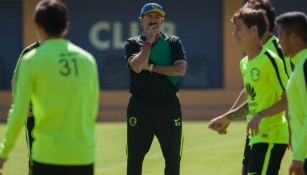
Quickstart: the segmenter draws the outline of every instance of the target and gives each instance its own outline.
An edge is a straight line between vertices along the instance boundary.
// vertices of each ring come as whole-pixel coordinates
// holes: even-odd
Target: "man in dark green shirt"
[[[18,68],[16,72],[14,89],[13,102],[9,114],[7,126],[3,141],[0,144],[0,169],[3,165],[13,147],[19,133],[26,120],[29,108],[30,100],[35,120],[35,125],[32,133],[35,139],[32,150],[32,175],[53,175],[57,174],[74,175],[94,175],[95,149],[95,123],[98,110],[99,94],[99,87],[96,61],[92,55],[64,38],[68,31],[68,24],[67,7],[61,0],[43,0],[38,3],[35,9],[34,18],[41,45],[22,56],[18,64]]]
[[[159,140],[165,161],[165,175],[179,175],[180,171],[180,162],[182,150],[182,119],[181,108],[177,93],[180,78],[185,75],[187,63],[183,47],[180,40],[177,36],[169,36],[160,32],[160,28],[164,20],[165,12],[160,4],[152,3],[148,3],[143,6],[139,17],[140,23],[143,28],[143,33],[139,36],[128,39],[125,47],[126,57],[130,71],[130,92],[132,95],[130,99],[127,111],[128,144],[127,149],[128,158],[127,169],[127,175],[141,175],[143,159],[150,148],[154,135]]]

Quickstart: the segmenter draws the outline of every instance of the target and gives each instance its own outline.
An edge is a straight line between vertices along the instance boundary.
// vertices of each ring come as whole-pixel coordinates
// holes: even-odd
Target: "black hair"
[[[246,7],[258,10],[264,10],[265,12],[265,14],[268,19],[269,26],[268,30],[271,32],[273,32],[275,27],[275,20],[276,14],[275,9],[272,4],[269,0],[248,0],[244,7]]]
[[[281,15],[277,17],[276,21],[278,25],[283,27],[287,33],[294,33],[298,35],[302,40],[305,43],[307,43],[307,17],[305,13],[296,11],[292,11],[294,12],[288,12]]]
[[[231,19],[233,23],[235,23],[237,19],[242,19],[243,23],[249,28],[253,26],[256,26],[258,29],[258,34],[259,38],[262,38],[268,27],[268,23],[264,10],[257,10],[245,7],[241,7],[233,16],[232,19]]]
[[[66,5],[60,0],[41,0],[37,5],[35,9],[34,17],[34,21],[43,28],[48,35],[52,36],[56,36],[61,35],[67,26],[68,20],[68,9]]]

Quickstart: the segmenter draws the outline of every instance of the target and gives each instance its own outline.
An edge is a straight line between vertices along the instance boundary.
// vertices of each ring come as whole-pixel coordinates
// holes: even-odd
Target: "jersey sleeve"
[[[138,43],[134,40],[136,39],[131,38],[133,39],[128,39],[125,44],[125,59],[127,63],[127,66],[130,70],[130,66],[128,62],[130,57],[134,54],[137,54],[140,50]]]
[[[302,161],[307,158],[307,113],[307,107],[306,109],[307,103],[307,80],[306,82],[307,76],[307,60],[306,60],[303,67],[303,70],[298,74],[298,78],[296,82],[295,81],[297,88],[295,88],[299,91],[298,94],[300,94],[297,98],[298,100],[296,104],[298,105],[302,105],[300,109],[304,110],[302,111],[301,112],[301,116],[302,114],[304,119],[303,122],[303,129],[301,132],[301,138],[295,149],[293,151],[293,159],[296,160],[300,160]]]
[[[128,60],[133,54],[137,54],[140,50],[137,42],[133,39],[128,39],[125,44],[125,58],[127,62]]]
[[[94,73],[93,78],[94,76],[93,87],[93,99],[92,101],[94,102],[93,107],[93,115],[91,115],[97,117],[97,116],[99,109],[100,94],[99,79],[98,70],[96,62],[94,58],[93,57],[94,62],[93,67]],[[93,121],[95,121],[94,119]]]
[[[25,48],[21,53],[18,59],[14,69],[13,76],[11,82],[11,87],[13,90],[14,86],[15,80],[15,75],[18,69],[20,60],[23,55],[24,55],[33,49],[37,48],[40,44],[39,42],[36,42],[32,44]]]
[[[31,96],[32,88],[31,78],[29,65],[28,64],[22,57],[20,61],[18,70],[16,73],[16,82],[14,92],[13,102],[9,111],[9,117],[8,115],[7,125],[4,138],[0,145],[0,157],[5,159],[7,158],[9,153],[13,147],[18,136],[26,120],[29,108],[30,96]]]
[[[180,39],[178,38],[180,37],[174,36],[170,36],[169,41],[171,48],[172,58],[174,63],[175,62],[180,60],[184,60],[187,61],[187,60],[184,48]]]
[[[17,71],[19,63],[21,57],[33,49],[37,48],[40,44],[39,42],[36,42],[32,44],[25,48],[21,53],[18,60],[17,61],[14,71],[14,75],[16,71]]]

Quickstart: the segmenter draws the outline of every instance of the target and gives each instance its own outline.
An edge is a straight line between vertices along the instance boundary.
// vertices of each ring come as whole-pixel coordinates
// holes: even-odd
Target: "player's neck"
[[[249,45],[250,46],[246,47],[245,51],[247,55],[249,60],[251,60],[258,56],[259,55],[262,49],[262,46],[259,41],[258,43]]]
[[[62,37],[50,36],[48,37],[46,37],[42,39],[42,42],[44,42],[48,40],[58,39],[62,39]]]
[[[160,31],[155,37],[154,42],[153,40],[154,44],[160,37],[161,35]]]
[[[66,27],[61,34],[55,35],[50,35],[46,33],[44,29],[41,28],[39,31],[39,37],[41,42],[43,43],[48,40],[57,39],[63,39],[67,33],[68,31],[68,27]]]
[[[292,57],[299,53],[300,52],[305,49],[307,49],[307,43],[305,43],[299,42],[301,43],[297,43],[295,48],[293,48],[293,52]]]
[[[261,40],[261,41],[263,45],[271,38],[273,34],[271,32],[267,31],[266,31],[263,36]]]

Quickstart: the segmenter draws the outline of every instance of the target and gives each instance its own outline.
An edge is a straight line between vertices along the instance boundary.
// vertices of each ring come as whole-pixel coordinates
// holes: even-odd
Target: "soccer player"
[[[278,174],[281,161],[286,149],[288,141],[288,127],[287,122],[283,114],[286,104],[286,98],[284,94],[284,88],[287,80],[287,76],[283,67],[283,62],[277,55],[263,47],[261,40],[268,26],[267,19],[263,10],[259,10],[243,7],[233,16],[232,21],[234,24],[234,36],[240,47],[242,47],[247,55],[241,60],[240,65],[245,91],[247,98],[248,113],[247,118],[248,123],[249,135],[248,152],[245,158],[243,175],[252,174],[262,175],[266,174]],[[215,130],[216,120],[221,120],[225,121],[234,116],[226,114],[211,121],[209,127]],[[240,113],[241,117],[247,113]]]
[[[267,31],[266,31],[261,39],[263,46],[264,47],[272,51],[278,55],[281,59],[283,63],[284,69],[288,77],[288,79],[292,71],[291,68],[291,61],[289,57],[285,57],[282,52],[281,49],[278,44],[278,39],[273,33],[275,26],[275,18],[276,14],[275,9],[272,4],[269,0],[249,0],[245,3],[244,7],[250,8],[258,10],[264,10],[269,23],[269,26]],[[243,101],[244,97],[244,88],[239,95],[235,103],[231,109],[234,109],[235,106],[237,106],[237,102]]]
[[[142,7],[139,18],[140,24],[143,28],[143,33],[139,36],[128,39],[125,46],[126,58],[130,71],[130,92],[132,95],[130,98],[127,111],[127,137],[128,141],[127,152],[128,159],[127,166],[127,175],[142,175],[142,165],[144,157],[149,150],[154,136],[157,137],[160,143],[163,155],[165,159],[165,175],[180,175],[180,164],[183,140],[182,135],[182,117],[181,108],[177,92],[179,90],[178,83],[181,77],[185,75],[187,64],[184,50],[180,40],[177,36],[170,36],[163,34],[160,30],[161,26],[164,22],[165,12],[160,4],[152,3],[148,3]]]
[[[283,63],[283,68],[288,78],[292,72],[291,67],[291,61],[289,57],[285,57],[282,52],[280,47],[278,45],[278,39],[273,33],[275,26],[275,15],[276,17],[275,9],[272,4],[269,0],[249,0],[245,3],[244,7],[259,10],[264,10],[266,16],[268,20],[269,26],[264,34],[261,39],[261,43],[262,43],[264,47],[272,51],[279,56]],[[246,102],[246,94],[243,88],[237,98],[237,99],[228,112],[224,114],[229,116],[226,118],[220,118],[220,120],[216,120],[217,118],[213,119],[217,130],[220,134],[225,134],[227,129],[230,124],[230,122],[227,118],[231,120],[237,119],[241,117],[245,117],[248,113],[248,105]],[[243,162],[243,166],[242,171],[244,171],[244,166],[246,169],[246,161],[245,157],[249,157],[247,155],[250,150],[248,144],[249,146],[249,138],[247,135],[246,141]],[[286,108],[286,104],[282,104],[284,108]],[[257,73],[256,71],[252,73]],[[244,102],[241,104],[239,103]]]
[[[278,39],[273,33],[275,26],[275,9],[272,4],[269,0],[249,0],[245,3],[244,7],[259,10],[264,10],[269,23],[269,26],[267,30],[264,34],[261,39],[263,46],[278,55],[281,59],[283,63],[283,68],[287,75],[288,78],[292,72],[291,67],[291,61],[289,57],[285,57],[282,52],[280,47],[278,45]],[[246,101],[243,100],[246,99],[246,98],[244,89],[242,89],[235,102],[227,113],[232,114],[231,118],[229,115],[229,118],[234,119],[236,119],[245,114],[247,114],[248,108]],[[230,121],[221,121],[220,126],[218,129],[221,134],[226,133],[226,130],[230,123]],[[237,110],[234,114],[230,112],[232,110],[236,108],[241,110]],[[242,103],[240,105],[240,102],[244,102]]]
[[[26,137],[28,149],[29,163],[29,175],[31,175],[31,152],[34,139],[32,133],[34,126],[35,122],[34,121],[34,117],[31,109],[31,105],[30,104],[30,109],[28,117],[26,123]],[[18,60],[15,68],[14,73],[11,84],[12,88],[13,89],[14,89],[15,79],[16,74],[21,57],[33,49],[37,48],[40,44],[39,42],[35,42],[24,49],[20,55],[19,59]],[[14,91],[15,90],[11,91],[14,92]]]
[[[270,0],[249,0],[245,3],[244,7],[250,8],[258,10],[264,10],[269,23],[269,26],[267,31],[266,31],[261,39],[263,46],[264,47],[277,54],[282,61],[283,63],[283,68],[288,77],[288,79],[292,71],[291,66],[292,64],[290,58],[283,55],[281,49],[278,44],[278,39],[273,33],[275,26],[275,20],[276,14],[275,9],[272,4]],[[249,144],[249,139],[247,136],[245,147],[243,162],[243,172],[245,168],[246,170],[246,161],[245,157],[249,157],[247,155],[250,150],[248,146]]]
[[[92,55],[69,41],[63,38],[68,32],[68,10],[65,4],[59,0],[43,0],[38,3],[35,9],[34,16],[34,20],[41,45],[25,54],[19,61],[14,88],[13,102],[9,114],[8,122],[4,138],[0,145],[0,168],[2,168],[4,163],[13,147],[17,137],[27,117],[30,99],[35,119],[35,125],[33,131],[33,135],[35,139],[32,150],[32,175],[53,175],[57,174],[74,175],[94,175],[95,147],[95,123],[98,109],[99,97],[99,88],[97,68],[95,60]]]
[[[307,21],[307,17],[305,13],[299,12],[289,12],[281,15],[277,18],[278,32],[279,38],[280,38],[279,42],[282,47],[283,55],[290,56],[293,60],[295,67],[294,71],[291,76],[286,90],[287,94],[290,123],[290,125],[292,132],[292,159],[293,159],[289,169],[289,175],[302,175],[307,174],[307,87]]]

